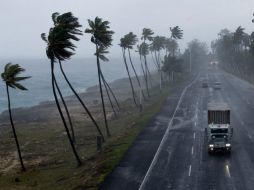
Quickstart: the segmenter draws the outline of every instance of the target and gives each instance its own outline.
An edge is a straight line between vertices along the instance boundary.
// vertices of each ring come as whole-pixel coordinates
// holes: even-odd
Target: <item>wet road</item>
[[[170,101],[170,97],[157,117],[163,116],[163,120],[158,119],[156,125],[156,120],[152,121],[148,127],[149,128],[157,127],[153,136],[151,130],[144,129],[145,135],[141,133],[120,164],[107,178],[101,188],[110,190],[119,189],[123,190],[126,189],[161,190],[165,189],[174,190],[184,190],[188,189],[199,190],[254,190],[254,86],[233,76],[216,69],[204,70],[191,85],[183,91],[176,92],[174,96],[179,97],[175,101]],[[205,142],[204,129],[207,124],[207,102],[227,102],[231,109],[231,124],[234,129],[234,134],[232,144],[232,152],[230,156],[222,154],[208,155]],[[213,89],[213,82],[221,82],[221,90]],[[209,84],[208,88],[202,88],[202,79],[207,79]],[[146,134],[146,144],[138,145],[139,139],[145,138]],[[171,106],[172,102],[176,103]],[[153,146],[149,145],[153,142]]]

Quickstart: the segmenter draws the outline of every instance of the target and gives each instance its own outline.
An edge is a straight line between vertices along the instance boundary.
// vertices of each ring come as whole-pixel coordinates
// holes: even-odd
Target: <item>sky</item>
[[[117,57],[121,56],[121,50],[118,45],[121,37],[131,31],[135,33],[140,38],[143,28],[150,28],[158,35],[170,36],[169,27],[178,25],[183,30],[184,38],[178,42],[182,50],[186,49],[186,44],[190,41],[195,38],[205,42],[209,45],[211,41],[217,37],[217,33],[223,28],[227,28],[232,31],[240,25],[244,27],[248,33],[254,31],[254,24],[250,21],[253,19],[254,5],[254,0],[0,0],[0,21],[1,25],[0,36],[0,59],[33,58],[45,58],[45,48],[46,44],[40,39],[40,34],[44,32],[47,33],[49,28],[53,26],[51,15],[55,12],[63,13],[71,11],[77,17],[83,26],[82,31],[88,26],[87,19],[93,19],[97,16],[109,21],[111,29],[115,31],[113,45],[109,50],[112,57]],[[84,33],[79,42],[75,43],[77,45],[77,49],[75,57],[89,57],[93,56],[95,47],[90,41],[90,36]]]

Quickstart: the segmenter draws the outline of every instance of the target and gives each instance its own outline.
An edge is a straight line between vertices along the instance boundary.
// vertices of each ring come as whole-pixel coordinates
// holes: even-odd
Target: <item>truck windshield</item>
[[[211,133],[228,133],[228,129],[211,129]]]

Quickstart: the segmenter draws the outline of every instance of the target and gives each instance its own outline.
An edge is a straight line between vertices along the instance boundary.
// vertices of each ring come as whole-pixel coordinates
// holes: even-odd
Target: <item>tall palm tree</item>
[[[77,41],[80,39],[75,36],[77,35],[81,35],[83,34],[81,30],[77,29],[82,26],[78,23],[78,18],[74,17],[71,12],[68,12],[61,15],[57,12],[52,14],[52,19],[55,27],[61,27],[65,30],[70,34],[72,35],[73,39],[73,40]],[[59,58],[58,60],[60,67],[61,72],[64,77],[64,78],[71,90],[78,100],[88,115],[95,126],[99,134],[102,138],[103,143],[105,140],[103,135],[101,131],[99,126],[92,115],[90,111],[73,87],[64,71],[61,60]],[[75,137],[73,134],[73,138]],[[74,132],[73,130],[72,135]],[[68,110],[67,107],[66,110]]]
[[[143,56],[145,61],[145,55],[146,57],[149,53],[149,48],[148,44],[147,44],[143,42],[144,43],[142,43],[136,47],[138,47],[138,53],[140,54],[140,58],[141,66],[143,73],[145,81],[146,89],[148,98],[149,96],[150,98],[150,95],[148,83],[148,74],[146,68],[145,64],[144,66],[143,63],[142,58]]]
[[[160,87],[160,93],[162,89],[162,79],[161,62],[160,52],[164,47],[165,41],[165,37],[161,36],[157,36],[153,38],[153,43],[152,41],[151,47],[155,54],[155,59],[157,68],[160,75],[160,83],[159,81]]]
[[[131,66],[133,70],[138,84],[142,95],[145,100],[145,96],[143,91],[141,87],[141,83],[137,74],[136,70],[132,61],[130,50],[132,50],[134,45],[136,45],[136,44],[138,40],[137,35],[136,35],[131,32],[129,32],[126,36],[127,49],[128,49],[129,60],[131,64]]]
[[[179,26],[174,26],[176,27],[170,27],[171,37],[169,38],[177,40],[179,39],[182,39],[183,37],[183,30],[181,30]],[[172,82],[174,78],[174,72],[173,69],[171,73],[172,77]],[[176,60],[175,55],[175,51],[174,51],[173,52],[173,58],[174,56],[173,60]],[[174,47],[173,49],[174,50]]]
[[[13,121],[11,109],[11,102],[9,92],[9,87],[14,88],[12,89],[27,90],[24,86],[19,83],[19,82],[27,79],[31,77],[19,77],[18,75],[25,71],[26,70],[22,68],[17,64],[13,64],[9,63],[5,65],[4,71],[1,75],[2,79],[5,83],[6,84],[6,88],[8,100],[8,107],[10,120],[14,137],[17,149],[22,171],[25,171],[25,167],[22,158],[20,147],[17,136],[15,128]]]
[[[153,36],[152,36],[154,33],[151,29],[147,28],[143,28],[141,40],[142,39],[144,44],[145,42],[146,44],[146,40],[151,41],[153,40]],[[146,54],[144,54],[145,72],[146,70],[145,74],[146,72],[147,78],[146,76],[147,80],[149,78],[150,80],[151,87],[152,85],[151,75],[148,67]],[[147,56],[149,54],[149,50],[148,52]],[[145,47],[144,45],[143,47]]]
[[[136,95],[133,85],[129,70],[129,69],[126,58],[126,49],[127,49],[129,44],[128,43],[127,41],[129,40],[127,39],[128,37],[126,34],[124,37],[120,39],[120,44],[119,44],[122,49],[123,58],[125,66],[128,76],[132,92],[133,100],[135,105],[138,106],[137,102],[136,101]]]
[[[93,21],[89,19],[88,20],[89,28],[86,29],[85,32],[91,34],[91,42],[95,44],[96,48],[96,52],[95,53],[97,60],[97,65],[99,84],[100,92],[102,103],[103,112],[106,130],[107,136],[111,136],[108,126],[108,122],[107,120],[105,107],[103,95],[101,80],[101,72],[100,60],[104,61],[108,59],[104,55],[109,52],[105,51],[112,45],[112,37],[114,33],[114,32],[110,30],[109,24],[111,24],[107,21],[103,21],[101,18],[97,17]]]
[[[41,38],[47,43],[46,53],[48,58],[50,59],[51,71],[51,83],[53,91],[54,98],[57,106],[58,111],[62,120],[70,144],[75,157],[77,161],[78,165],[81,165],[82,163],[77,152],[70,134],[65,118],[61,109],[60,104],[57,97],[56,89],[55,89],[57,81],[56,80],[54,70],[55,66],[55,62],[58,60],[64,60],[68,59],[75,53],[71,52],[75,50],[75,45],[70,41],[72,40],[76,40],[76,36],[71,33],[67,30],[60,26],[55,26],[51,28],[50,28],[48,36],[44,33],[41,34]]]

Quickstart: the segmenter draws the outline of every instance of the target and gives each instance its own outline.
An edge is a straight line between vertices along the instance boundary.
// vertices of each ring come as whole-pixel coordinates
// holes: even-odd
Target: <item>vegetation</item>
[[[24,86],[19,83],[19,82],[27,79],[31,77],[19,77],[18,75],[25,71],[26,70],[22,68],[17,64],[13,64],[9,63],[5,65],[4,71],[1,75],[3,81],[5,82],[7,95],[8,99],[8,108],[10,120],[15,141],[21,166],[22,171],[25,171],[25,168],[22,157],[20,147],[13,120],[12,116],[11,107],[11,103],[9,91],[9,87],[15,89],[23,90],[27,90]]]
[[[254,32],[250,33],[251,34],[246,33],[244,27],[238,26],[236,30],[232,32],[227,29],[222,29],[218,34],[218,38],[211,43],[212,54],[212,58],[219,61],[219,65],[227,71],[232,73],[240,77],[252,82],[254,81],[253,74],[254,66],[253,68],[254,54]]]
[[[91,42],[95,44],[96,48],[95,57],[96,55],[97,61],[97,66],[99,83],[101,98],[103,111],[105,124],[107,136],[109,137],[111,136],[108,124],[106,113],[104,100],[102,87],[101,80],[102,73],[100,64],[100,60],[104,61],[108,61],[108,59],[104,55],[108,53],[107,49],[112,45],[112,35],[115,33],[112,31],[108,29],[110,29],[109,24],[111,24],[107,21],[102,21],[102,19],[98,17],[96,17],[93,21],[88,19],[89,26],[90,28],[85,29],[85,33],[88,33],[92,35],[91,40]]]

